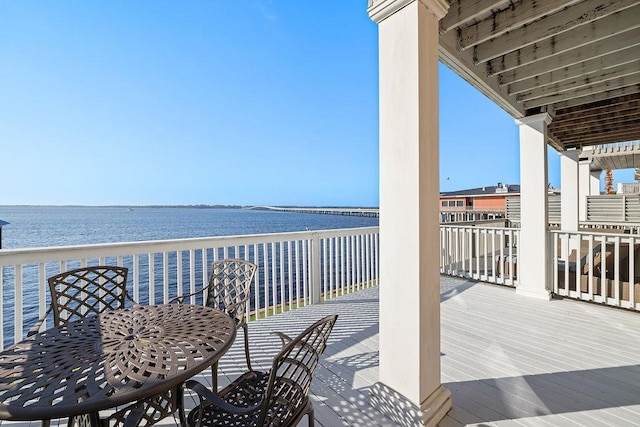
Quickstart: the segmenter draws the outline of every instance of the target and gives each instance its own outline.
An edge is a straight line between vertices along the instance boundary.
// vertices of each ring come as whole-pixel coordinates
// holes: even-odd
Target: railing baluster
[[[254,301],[255,319],[259,318],[260,310],[259,284],[259,269],[254,276],[254,288],[253,297]],[[253,244],[253,257],[252,261],[257,265],[259,264],[259,259],[258,244]]]
[[[168,302],[169,298],[169,253],[165,250],[163,253],[163,303]]]
[[[133,279],[133,298],[136,302],[140,302],[140,291],[139,264],[140,260],[139,258],[139,254],[135,254],[133,257],[132,273]]]
[[[14,281],[15,279],[14,290],[14,343],[18,342],[22,339],[23,313],[23,278],[22,273],[23,269],[22,265],[16,265],[15,274]]]
[[[195,294],[196,290],[195,286],[196,278],[195,272],[196,266],[196,258],[195,249],[190,249],[189,254],[189,263],[190,269],[189,273],[190,279],[190,290],[189,294],[191,294],[190,301],[191,304],[196,304],[196,299]]]
[[[285,260],[285,241],[279,242],[280,253],[279,258],[280,274],[280,278],[278,282],[280,289],[280,311],[283,312],[285,311],[285,283],[286,283],[284,266]]]
[[[310,240],[309,239],[302,241],[302,262],[303,274],[302,278],[303,290],[303,297],[304,305],[310,304],[310,295],[309,282],[310,278],[309,275],[310,273],[308,257],[308,251]]]
[[[334,254],[335,238],[331,237],[325,240],[329,246],[329,261],[328,259],[329,265],[329,294],[328,298],[333,298],[334,296],[335,279],[334,275],[335,271],[335,261]]]
[[[345,290],[344,289],[346,285],[345,282],[345,273],[347,268],[345,265],[345,248],[346,236],[339,236],[340,242],[340,295],[344,295]]]
[[[148,253],[148,270],[149,272],[148,277],[149,281],[148,290],[148,295],[149,305],[155,304],[155,258],[154,253]]]
[[[272,310],[272,314],[277,314],[277,273],[276,275],[277,269],[277,243],[273,241],[270,245],[271,261],[271,277],[272,295],[271,306]]]

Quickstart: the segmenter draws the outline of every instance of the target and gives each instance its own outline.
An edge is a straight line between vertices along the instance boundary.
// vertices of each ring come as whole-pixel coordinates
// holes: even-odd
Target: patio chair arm
[[[33,327],[28,331],[27,336],[28,337],[30,337],[38,333],[42,325],[52,309],[50,306],[43,316],[38,319]]]
[[[292,338],[282,332],[276,331],[274,331],[270,333],[279,337],[282,343],[282,345],[283,349],[286,345],[287,344],[292,341]]]
[[[218,395],[210,390],[198,381],[193,380],[189,380],[185,383],[185,387],[197,393],[199,397],[201,405],[207,403],[215,406],[226,412],[234,414],[247,414],[255,411],[261,407],[261,403],[247,408],[235,406],[225,401]]]

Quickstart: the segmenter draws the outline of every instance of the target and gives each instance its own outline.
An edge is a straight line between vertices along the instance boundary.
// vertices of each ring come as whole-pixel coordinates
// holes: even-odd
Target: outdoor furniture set
[[[257,269],[255,264],[238,258],[213,261],[208,283],[204,305],[188,304],[191,294],[175,298],[167,304],[139,305],[127,293],[127,268],[112,266],[86,267],[60,273],[48,279],[51,301],[50,307],[23,340],[0,353],[0,420],[42,420],[42,426],[48,426],[51,419],[67,418],[69,427],[150,426],[177,412],[182,425],[193,426],[234,425],[260,426],[267,425],[294,426],[306,415],[313,427],[313,406],[308,396],[311,380],[337,318],[335,314],[321,319],[293,339],[280,332],[273,332],[282,340],[282,349],[274,358],[271,369],[265,372],[254,370],[251,364],[246,317],[251,285]],[[217,385],[217,363],[234,342],[239,326],[244,332],[244,348],[248,371],[219,392]],[[198,394],[200,403],[186,415],[183,402],[184,386]],[[212,390],[191,378],[209,367],[212,371]],[[55,327],[41,331],[45,318],[51,313]]]
[[[581,246],[579,260],[576,250],[571,251],[567,261],[559,259],[558,266],[558,284],[559,288],[571,291],[589,292],[589,278],[591,274],[594,295],[606,296],[612,299],[617,294],[620,299],[632,303],[640,303],[640,245],[636,244],[631,247],[627,244],[619,244],[616,261],[616,250],[613,243],[598,244],[594,246],[592,256],[588,257],[588,251],[584,241]],[[568,262],[569,269],[569,278],[567,284],[565,277],[565,266]],[[576,283],[576,269],[579,264],[579,273],[579,289]],[[631,290],[633,286],[634,301],[631,301]],[[616,290],[616,276],[618,285]]]

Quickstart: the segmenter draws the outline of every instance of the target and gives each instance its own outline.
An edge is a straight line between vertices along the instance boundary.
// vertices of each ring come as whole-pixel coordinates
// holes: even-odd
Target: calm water
[[[0,219],[10,223],[2,228],[2,249],[105,243],[238,235],[375,226],[379,224],[377,218],[261,211],[237,209],[161,208],[85,207],[46,207],[0,206]],[[38,290],[40,286],[35,265],[23,268],[25,333],[37,318]],[[5,346],[12,343],[14,309],[13,298],[13,269],[4,269],[3,274],[4,283],[2,308],[4,317]],[[205,272],[200,254],[196,254],[195,274],[198,282]],[[162,272],[162,254],[155,254],[156,277]],[[148,269],[145,256],[141,255],[140,273],[144,275]],[[189,281],[189,264],[183,266],[183,280]],[[148,302],[148,294],[141,290],[139,303]],[[177,257],[173,253],[169,258],[170,265],[175,265]],[[162,298],[162,290],[159,286],[156,291],[158,301]],[[130,267],[131,260],[125,260],[125,266]],[[80,266],[69,264],[69,268]]]
[[[135,207],[131,209],[120,207],[44,207],[0,206],[0,219],[10,223],[2,228],[2,249],[35,247],[171,239],[300,231],[374,226],[378,225],[378,218],[276,212],[236,209],[160,208]]]

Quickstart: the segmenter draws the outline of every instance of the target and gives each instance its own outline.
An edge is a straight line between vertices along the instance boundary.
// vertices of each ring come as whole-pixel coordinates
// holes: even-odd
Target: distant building
[[[507,205],[506,201],[507,197],[520,196],[520,185],[516,184],[511,185],[499,183],[497,185],[450,192],[444,192],[440,193],[440,218],[441,222],[450,222],[473,221],[491,219],[505,218]]]

